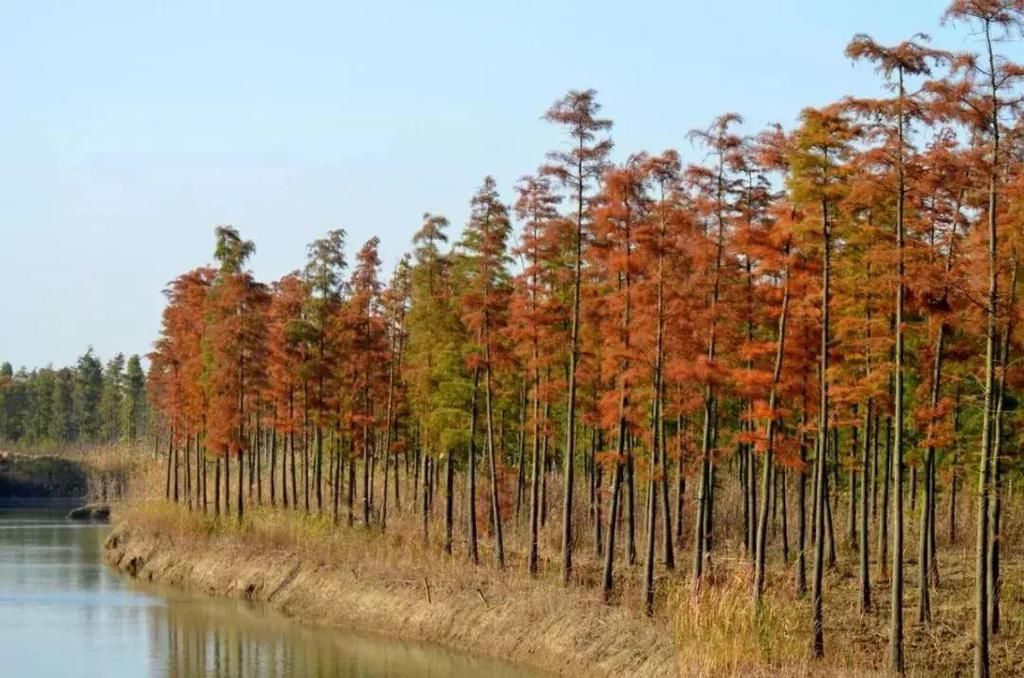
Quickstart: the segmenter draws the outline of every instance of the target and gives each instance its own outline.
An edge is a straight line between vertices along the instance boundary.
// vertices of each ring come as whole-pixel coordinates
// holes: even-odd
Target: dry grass
[[[265,509],[255,509],[241,525],[234,519],[199,514],[165,502],[133,503],[123,509],[106,556],[112,563],[139,577],[216,594],[264,601],[299,620],[428,641],[564,675],[633,675],[666,676],[675,673],[675,653],[668,628],[619,607],[602,605],[589,590],[574,588],[567,591],[547,579],[534,580],[513,570],[501,572],[489,566],[471,567],[460,557],[431,556],[419,540],[406,539],[399,529],[382,536],[376,529],[335,529],[330,519]]]
[[[755,615],[751,593],[752,569],[738,542],[741,512],[738,494],[730,478],[716,496],[716,544],[707,585],[695,596],[688,578],[692,554],[689,549],[676,553],[678,569],[667,573],[659,562],[657,612],[652,622],[641,615],[641,554],[635,566],[627,566],[622,551],[616,561],[615,604],[627,636],[640,627],[673,633],[681,675],[865,675],[883,673],[886,663],[891,588],[874,557],[871,564],[874,609],[863,615],[857,611],[858,576],[856,550],[846,541],[846,495],[834,506],[838,561],[825,575],[826,658],[816,661],[810,656],[811,608],[809,600],[795,593],[793,555],[788,564],[782,561],[779,534],[771,541],[768,592],[759,611]],[[534,579],[525,574],[526,517],[506,516],[507,569],[501,572],[493,566],[492,540],[486,522],[480,521],[480,567],[468,566],[463,536],[466,513],[461,484],[456,489],[456,537],[453,557],[443,554],[441,500],[437,500],[428,537],[424,540],[419,509],[403,503],[400,511],[391,506],[386,534],[374,526],[346,528],[347,508],[343,506],[340,529],[326,516],[254,507],[241,525],[231,518],[193,513],[142,498],[163,495],[163,467],[147,467],[128,515],[130,521],[215,549],[238,543],[254,550],[288,553],[423,588],[425,579],[435,592],[478,592],[484,598],[526,597],[539,606],[579,607],[582,611],[597,603],[600,563],[595,554],[584,492],[578,502],[575,584],[567,593],[559,584],[560,525],[557,516],[561,501],[556,475],[549,480],[549,523],[541,532],[541,573]],[[909,675],[931,676],[965,674],[972,668],[974,508],[966,491],[957,518],[958,542],[948,543],[945,503],[938,506],[940,582],[932,594],[933,622],[918,624],[917,549],[919,513],[908,510],[905,544],[905,653]],[[1020,496],[1011,491],[1006,503],[1003,562],[1003,631],[992,643],[993,674],[1024,675],[1024,616],[1024,561],[1016,545],[1023,543]],[[687,546],[692,505],[689,496],[684,519]],[[872,556],[877,542],[877,523],[872,521]],[[790,541],[795,553],[796,530],[791,524]],[[487,485],[480,489],[480,502],[487,502]],[[638,551],[641,547],[642,521],[638,520]],[[412,489],[403,485],[403,501]],[[808,557],[808,579],[813,563]]]

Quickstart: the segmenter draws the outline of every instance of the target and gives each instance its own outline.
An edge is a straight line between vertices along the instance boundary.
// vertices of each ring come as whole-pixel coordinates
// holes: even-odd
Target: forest
[[[384,281],[376,237],[351,249],[341,228],[308,245],[305,262],[279,280],[261,283],[246,266],[256,246],[231,225],[216,228],[213,261],[173,279],[145,385],[162,453],[164,495],[192,510],[244,522],[252,509],[317,514],[341,529],[403,530],[442,557],[539,576],[551,572],[567,587],[589,587],[608,604],[620,604],[627,590],[648,615],[669,604],[668,588],[700,592],[716,586],[716,567],[740,559],[754,614],[775,590],[807,602],[810,654],[823,657],[834,617],[848,613],[883,620],[876,643],[879,667],[901,675],[916,661],[905,641],[912,629],[945,629],[970,642],[974,675],[988,677],[999,637],[1018,630],[1019,602],[1004,591],[1004,564],[1020,544],[1007,533],[1020,466],[1023,328],[1018,287],[1024,250],[1024,127],[1020,115],[1023,69],[1001,50],[1024,29],[1024,1],[954,0],[940,20],[955,25],[975,51],[946,51],[922,34],[892,46],[855,34],[845,52],[857,67],[877,73],[882,98],[850,97],[802,111],[796,124],[747,133],[742,116],[728,112],[691,132],[684,151],[636,152],[613,162],[613,127],[593,90],[570,90],[543,114],[564,140],[502,196],[495,180],[485,176],[470,199],[471,216],[458,235],[442,215],[426,213],[407,253]],[[970,563],[960,584],[970,615],[946,619],[943,555],[967,543]],[[4,425],[25,436],[114,436],[103,417],[86,415],[44,431],[5,415]],[[25,389],[42,378],[56,380],[53,392],[103,389],[93,366],[13,378]],[[847,612],[829,605],[845,589],[856,588]],[[830,572],[846,568],[850,580],[830,580]]]
[[[146,392],[146,376],[140,356],[116,354],[105,365],[90,347],[73,366],[14,370],[9,362],[0,364],[0,444],[33,448],[75,445],[112,445],[120,443],[134,445],[146,439],[149,423],[149,415]]]

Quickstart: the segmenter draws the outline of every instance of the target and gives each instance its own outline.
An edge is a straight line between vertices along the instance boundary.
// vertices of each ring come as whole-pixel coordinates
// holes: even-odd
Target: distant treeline
[[[9,362],[0,363],[0,443],[28,445],[83,443],[92,444],[135,443],[145,435],[149,415],[146,400],[146,378],[139,355],[127,357],[119,353],[104,364],[90,347],[77,361],[75,365],[57,368],[50,366],[29,370],[23,367],[15,371]]]

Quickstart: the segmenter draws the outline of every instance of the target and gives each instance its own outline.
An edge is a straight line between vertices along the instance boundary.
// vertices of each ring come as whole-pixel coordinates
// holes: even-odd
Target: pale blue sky
[[[46,0],[0,0],[0,359],[23,365],[70,362],[91,343],[101,355],[148,351],[158,329],[163,287],[175,275],[211,259],[213,226],[230,222],[257,243],[254,272],[267,281],[301,265],[305,244],[333,227],[347,228],[352,250],[375,233],[382,238],[382,256],[388,269],[406,248],[424,210],[445,214],[458,226],[466,219],[468,198],[486,173],[494,174],[506,199],[518,177],[533,170],[560,136],[540,119],[548,105],[570,88],[596,88],[614,127],[617,154],[677,147],[687,160],[696,157],[684,134],[724,111],[740,111],[753,131],[774,120],[790,125],[802,107],[825,103],[847,93],[871,94],[879,85],[869,66],[852,67],[841,52],[854,32],[868,32],[881,42],[898,41],[917,31],[931,32],[937,45],[957,49],[973,44],[965,30],[938,29],[943,0],[807,0],[511,1],[359,2],[340,0],[277,2]]]

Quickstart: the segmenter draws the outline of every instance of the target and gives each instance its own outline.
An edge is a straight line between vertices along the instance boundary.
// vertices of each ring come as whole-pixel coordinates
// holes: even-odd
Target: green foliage
[[[9,363],[0,364],[0,443],[24,445],[95,443],[137,442],[145,435],[149,414],[145,388],[146,379],[139,356],[135,354],[126,360],[122,354],[117,354],[104,366],[91,348],[78,359],[73,367],[54,368],[50,366],[29,370],[22,368],[15,372]]]

